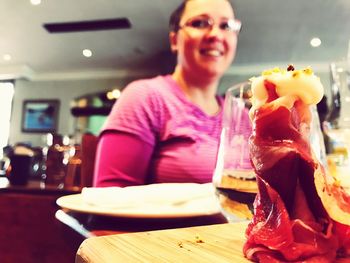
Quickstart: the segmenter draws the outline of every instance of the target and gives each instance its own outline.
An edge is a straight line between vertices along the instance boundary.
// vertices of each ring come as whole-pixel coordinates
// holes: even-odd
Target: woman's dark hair
[[[169,24],[169,30],[175,32],[177,32],[179,29],[179,24],[184,11],[186,6],[187,2],[191,0],[184,0],[178,7],[176,10],[174,10],[170,17]]]
[[[183,1],[178,7],[176,10],[174,10],[170,17],[169,24],[169,28],[170,32],[177,32],[180,28],[180,21],[185,9],[187,2],[191,1],[189,0],[183,0]]]

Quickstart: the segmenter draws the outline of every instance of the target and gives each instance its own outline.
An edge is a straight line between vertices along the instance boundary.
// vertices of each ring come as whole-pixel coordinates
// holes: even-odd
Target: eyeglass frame
[[[217,23],[215,23],[213,18],[206,16],[198,16],[190,18],[182,25],[178,25],[178,30],[183,29],[185,29],[187,27],[200,31],[205,31],[212,30],[214,26]],[[219,29],[224,32],[230,32],[234,33],[238,35],[241,31],[242,27],[242,24],[240,20],[239,19],[231,18],[224,21],[222,21],[219,23],[218,24]],[[201,28],[199,27],[194,27],[193,25],[189,24],[197,19],[202,19],[202,21],[205,20],[208,22],[208,26],[206,27]],[[237,28],[232,30],[228,30],[221,28],[221,26],[223,22],[227,22],[228,25],[232,21]]]

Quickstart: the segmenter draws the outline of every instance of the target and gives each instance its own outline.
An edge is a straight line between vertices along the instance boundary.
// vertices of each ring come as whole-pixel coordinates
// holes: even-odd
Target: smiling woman
[[[169,23],[170,30],[169,35],[171,51],[176,55],[177,61],[174,72],[168,75],[162,75],[149,79],[138,80],[131,83],[125,88],[111,112],[101,133],[97,152],[95,175],[95,186],[125,186],[155,183],[187,183],[191,182],[200,183],[207,183],[211,181],[215,163],[221,129],[223,99],[217,93],[219,82],[235,57],[238,35],[242,23],[235,17],[234,11],[229,1],[225,0],[184,0],[171,16]]]

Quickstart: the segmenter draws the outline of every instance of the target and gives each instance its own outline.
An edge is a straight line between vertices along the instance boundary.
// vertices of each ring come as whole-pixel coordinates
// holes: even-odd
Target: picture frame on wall
[[[59,100],[50,99],[46,100],[26,100],[23,102],[22,121],[22,132],[39,133],[53,133],[57,131],[58,123],[58,116],[60,103]]]

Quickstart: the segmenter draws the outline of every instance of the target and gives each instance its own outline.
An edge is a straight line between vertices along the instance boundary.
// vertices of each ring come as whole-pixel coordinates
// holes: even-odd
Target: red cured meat
[[[254,130],[250,140],[250,151],[252,163],[256,173],[259,191],[254,204],[254,216],[246,231],[246,241],[243,251],[248,259],[259,262],[333,262],[338,254],[345,254],[349,251],[345,248],[350,248],[350,230],[349,226],[334,222],[328,214],[317,192],[314,180],[315,171],[323,170],[318,161],[313,158],[308,141],[302,131],[302,124],[311,120],[308,107],[297,102],[291,111],[283,106],[277,108],[269,102],[254,113]],[[276,97],[271,90],[273,83],[264,82],[270,97],[267,102],[273,101]],[[341,199],[345,209],[349,210],[349,196],[345,195]],[[339,197],[344,193],[338,193]],[[331,191],[335,191],[332,187]]]

